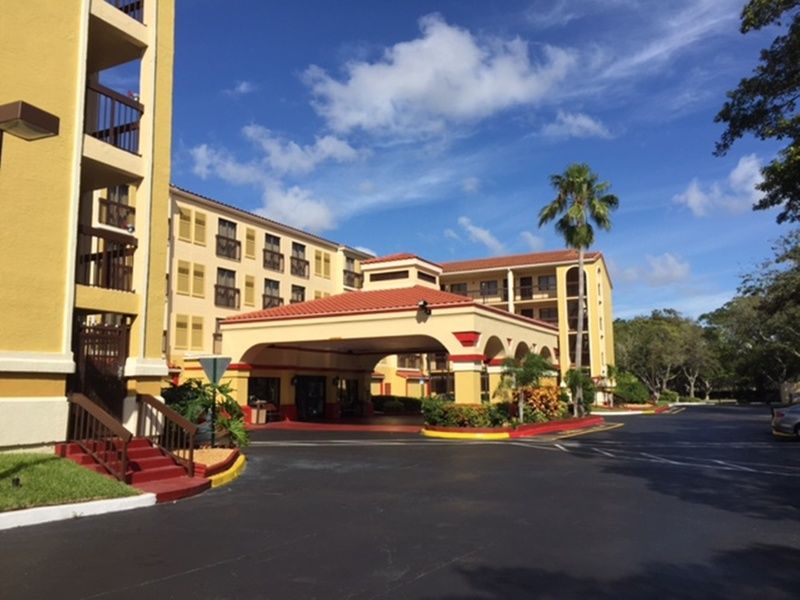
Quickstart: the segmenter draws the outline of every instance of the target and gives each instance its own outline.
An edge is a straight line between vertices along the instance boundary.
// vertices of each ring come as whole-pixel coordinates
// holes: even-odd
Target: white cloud
[[[382,58],[376,62],[354,61],[345,66],[345,77],[339,81],[317,66],[310,66],[303,75],[315,98],[314,107],[334,131],[343,132],[361,129],[377,135],[391,134],[409,136],[442,132],[448,124],[464,122],[486,117],[507,108],[540,102],[556,84],[564,78],[574,61],[570,52],[551,46],[544,46],[540,60],[532,61],[527,43],[520,38],[479,40],[467,30],[447,24],[442,17],[434,14],[420,18],[421,37],[386,48]]]
[[[657,256],[645,255],[646,266],[633,267],[621,270],[620,279],[625,282],[645,284],[651,287],[661,287],[687,280],[690,275],[691,268],[688,262],[682,260],[671,253],[667,252]]]
[[[212,175],[236,185],[257,184],[264,184],[268,179],[262,166],[255,163],[243,163],[239,162],[224,150],[216,150],[205,143],[188,150],[194,161],[193,172],[202,179],[206,179]]]
[[[333,213],[327,202],[314,197],[311,191],[295,186],[285,189],[278,183],[270,183],[265,188],[263,196],[264,206],[256,212],[270,219],[304,229],[315,231],[320,231],[335,228],[335,221]]]
[[[455,241],[461,241],[461,237],[459,236],[457,232],[450,228],[446,228],[443,233],[444,237]]]
[[[542,9],[542,2],[537,2],[529,9],[525,13],[526,20],[536,29],[542,30],[557,27],[562,27],[574,20],[578,19],[581,15],[575,11],[575,4],[570,5],[566,0],[556,0],[548,9]]]
[[[222,90],[226,95],[235,96],[240,96],[251,93],[257,90],[257,86],[253,82],[244,80],[246,81],[237,81],[233,87]]]
[[[369,248],[362,246],[356,246],[355,249],[357,250],[373,256],[377,256],[377,253]]]
[[[309,173],[321,163],[327,160],[332,160],[338,162],[346,162],[354,160],[358,157],[358,152],[346,142],[333,136],[318,137],[313,145],[300,146],[296,142],[283,140],[274,136],[270,130],[258,125],[252,124],[244,127],[242,131],[244,136],[263,150],[265,163],[277,174],[288,174]]]
[[[541,133],[547,137],[558,138],[583,138],[596,137],[606,139],[610,139],[612,135],[608,128],[599,121],[583,113],[568,113],[559,109],[555,122],[547,124],[542,128]]]
[[[477,177],[471,176],[473,177],[468,177],[462,181],[462,189],[465,193],[472,194],[477,193],[480,188],[480,181]]]
[[[685,191],[672,197],[674,202],[686,205],[695,216],[702,217],[721,210],[731,213],[740,213],[745,211],[758,201],[761,193],[755,188],[762,181],[761,168],[761,161],[754,153],[742,157],[725,181],[714,181],[704,186],[696,178],[691,181]]]
[[[541,250],[544,246],[544,242],[543,238],[535,235],[528,231],[524,231],[519,234],[523,241],[528,247],[532,251],[536,251]]]
[[[464,229],[471,241],[483,244],[493,255],[502,254],[505,250],[504,245],[487,229],[474,225],[469,218],[462,216],[458,218],[458,224]]]

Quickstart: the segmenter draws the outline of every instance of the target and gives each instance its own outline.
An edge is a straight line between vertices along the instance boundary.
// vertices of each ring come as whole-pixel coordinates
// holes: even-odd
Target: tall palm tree
[[[600,182],[597,176],[586,163],[573,163],[561,174],[555,174],[550,177],[551,183],[557,193],[556,198],[539,212],[539,227],[556,219],[555,227],[564,239],[567,246],[578,250],[578,312],[577,333],[575,352],[575,367],[579,374],[582,368],[583,334],[584,324],[585,296],[584,251],[594,243],[594,230],[592,223],[605,230],[611,229],[610,212],[618,206],[619,200],[615,195],[607,193],[610,187],[609,182]],[[583,397],[582,386],[576,386],[574,403],[574,414],[578,417]]]

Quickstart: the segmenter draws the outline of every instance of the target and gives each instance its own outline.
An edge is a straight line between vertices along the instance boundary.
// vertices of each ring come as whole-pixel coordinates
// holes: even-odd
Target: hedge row
[[[374,410],[379,412],[395,414],[402,413],[420,413],[422,408],[422,400],[418,398],[390,395],[372,395],[371,399]]]

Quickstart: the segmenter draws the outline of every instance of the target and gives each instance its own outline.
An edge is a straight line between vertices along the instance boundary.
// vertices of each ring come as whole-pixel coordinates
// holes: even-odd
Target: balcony
[[[111,89],[96,83],[89,83],[87,87],[85,129],[85,133],[99,140],[131,153],[138,154],[139,146],[139,124],[145,108],[140,103]]]
[[[349,270],[343,270],[344,280],[344,286],[354,288],[361,289],[363,286],[363,275],[359,273]]]
[[[302,258],[296,257],[290,257],[290,273],[296,276],[305,278],[309,278],[309,261]]]
[[[263,267],[266,269],[278,272],[284,272],[284,255],[279,252],[267,249],[264,249],[263,254]]]
[[[99,221],[106,225],[122,229],[126,229],[135,225],[135,208],[132,206],[104,198],[99,198]]]
[[[133,267],[133,256],[137,246],[136,238],[128,235],[102,229],[80,225],[79,231],[78,249],[76,271],[76,283],[93,287],[125,291],[133,291],[132,283]]]
[[[217,284],[215,284],[215,305],[218,307],[239,309],[240,305],[240,291],[238,288]]]
[[[264,294],[262,297],[262,308],[265,309],[281,306],[284,304],[284,298],[272,295]]]
[[[216,255],[220,257],[226,258],[238,261],[241,260],[241,242],[236,239],[216,234]]]
[[[451,290],[451,293],[468,297],[479,301],[484,304],[498,303],[506,300],[506,294],[505,290],[488,291],[479,289],[468,289],[464,290]]]
[[[110,4],[137,21],[143,24],[144,6],[144,0],[105,0]]]
[[[556,287],[541,287],[533,285],[521,286],[515,288],[515,300],[522,301],[544,299],[551,299],[556,297]]]

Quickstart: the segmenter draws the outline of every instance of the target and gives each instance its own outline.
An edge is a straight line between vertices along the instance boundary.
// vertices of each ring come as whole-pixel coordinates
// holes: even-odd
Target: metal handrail
[[[105,468],[116,478],[121,481],[125,481],[128,467],[128,447],[132,434],[120,422],[83,394],[73,393],[68,396],[68,400],[71,406],[68,433],[68,442],[76,443],[99,464]],[[112,456],[115,460],[109,460]]]
[[[139,409],[137,427],[137,436],[144,437],[169,455],[186,469],[189,477],[194,477],[195,469],[194,456],[195,442],[198,426],[190,421],[162,402],[152,396],[140,394],[136,396]]]

